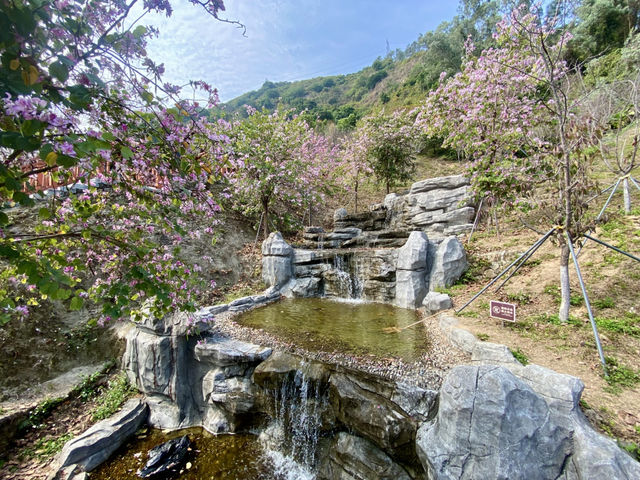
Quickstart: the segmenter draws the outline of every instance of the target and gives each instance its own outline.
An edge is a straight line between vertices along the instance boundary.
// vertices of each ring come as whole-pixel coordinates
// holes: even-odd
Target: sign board
[[[494,318],[498,318],[504,321],[516,322],[516,308],[515,304],[513,304],[495,301],[491,300],[490,303],[490,316]]]

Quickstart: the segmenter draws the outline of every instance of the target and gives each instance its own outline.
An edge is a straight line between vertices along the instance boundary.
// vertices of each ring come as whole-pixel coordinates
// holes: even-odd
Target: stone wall
[[[412,231],[422,231],[431,238],[440,240],[445,237],[470,231],[475,213],[471,202],[468,179],[461,175],[427,179],[413,184],[408,192],[398,194],[394,193],[386,196],[383,203],[372,205],[368,211],[350,214],[343,208],[335,211],[333,232],[325,232],[321,227],[308,227],[303,234],[304,241],[299,245],[303,248],[319,248],[323,249],[364,247],[371,248],[389,248],[402,246]]]
[[[468,266],[464,249],[459,240],[453,236],[431,240],[423,231],[413,231],[403,240],[400,248],[305,249],[291,248],[278,232],[272,233],[262,246],[263,258],[263,280],[267,286],[280,291],[283,295],[291,297],[314,297],[321,296],[362,299],[390,303],[406,308],[417,308],[423,305],[428,292],[452,285],[462,274]]]
[[[212,333],[205,333],[200,341],[187,337],[181,319],[136,326],[128,335],[124,366],[130,379],[147,397],[150,424],[163,430],[200,425],[214,433],[233,432],[261,429],[283,412],[283,391],[291,389],[290,399],[304,399],[322,407],[316,431],[320,439],[314,446],[320,450],[315,467],[318,479],[460,479],[464,478],[539,479],[585,479],[590,478],[631,479],[640,478],[640,465],[608,439],[593,431],[578,406],[584,384],[578,379],[534,365],[521,366],[504,346],[480,342],[468,332],[457,328],[454,319],[443,317],[441,325],[455,343],[472,353],[472,364],[456,367],[447,374],[439,392],[385,380],[376,376],[235,340]],[[309,385],[303,396],[297,389]]]

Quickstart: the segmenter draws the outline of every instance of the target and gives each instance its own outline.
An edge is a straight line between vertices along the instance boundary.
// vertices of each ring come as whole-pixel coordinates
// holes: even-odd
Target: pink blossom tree
[[[271,113],[247,107],[249,117],[226,124],[222,121],[223,131],[230,139],[229,146],[231,169],[228,175],[231,198],[236,208],[251,218],[261,217],[262,228],[265,238],[269,234],[271,220],[274,216],[285,226],[295,223],[295,215],[301,216],[308,207],[323,200],[325,195],[339,186],[337,147],[330,145],[326,138],[314,132],[301,117],[293,115],[289,112],[278,111]]]
[[[568,317],[570,295],[568,265],[570,252],[565,233],[575,241],[591,226],[586,213],[588,195],[594,191],[594,184],[588,174],[600,131],[582,104],[585,100],[576,85],[577,74],[562,59],[569,35],[556,32],[557,18],[549,17],[545,21],[535,6],[529,10],[524,7],[517,8],[497,25],[496,47],[485,50],[477,57],[472,56],[472,46],[468,45],[461,72],[446,80],[442,77],[440,86],[429,95],[416,123],[430,136],[444,138],[444,145],[462,151],[467,161],[472,186],[479,198],[490,193],[511,206],[518,204],[544,213],[551,226],[556,226],[555,239],[561,249],[560,264],[560,280],[562,296],[559,317],[565,322]]]
[[[18,2],[2,1],[0,45],[2,66],[0,73],[0,202],[33,208],[37,204],[38,220],[26,225],[14,226],[10,214],[0,210],[0,260],[3,266],[0,278],[0,324],[24,313],[26,308],[45,298],[64,301],[70,309],[80,309],[88,299],[101,307],[101,320],[126,317],[139,318],[143,307],[154,315],[177,309],[194,310],[201,265],[188,265],[178,258],[184,239],[206,233],[188,227],[189,219],[217,212],[219,207],[208,186],[216,163],[220,161],[225,138],[211,134],[202,110],[217,101],[217,92],[201,81],[188,84],[204,98],[202,102],[181,100],[181,87],[161,82],[164,69],[146,56],[146,41],[158,31],[139,24],[146,13],[153,11],[172,14],[169,0],[130,1],[91,0],[26,0]],[[68,195],[68,188],[45,191],[30,179],[47,172],[58,185],[82,184],[81,193]],[[216,19],[224,7],[221,0],[203,2],[191,1]],[[142,14],[131,18],[132,9],[140,2]],[[13,284],[26,286],[22,289],[7,288]]]

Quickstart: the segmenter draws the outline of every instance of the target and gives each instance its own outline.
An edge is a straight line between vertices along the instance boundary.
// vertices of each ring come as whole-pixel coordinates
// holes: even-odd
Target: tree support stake
[[[459,309],[455,311],[456,314],[460,313],[465,308],[469,305],[490,287],[504,275],[517,263],[527,256],[531,251],[536,249],[549,238],[550,235],[556,231],[557,227],[554,227],[550,230],[525,252],[519,257],[514,261],[492,280],[481,290],[471,299],[466,303]]]
[[[572,240],[568,232],[565,231],[570,251],[574,264],[579,283],[581,288],[588,314],[591,323],[598,352],[603,369],[605,377],[608,377],[607,367],[597,327],[590,304],[587,291],[581,273],[577,257],[573,247]]]

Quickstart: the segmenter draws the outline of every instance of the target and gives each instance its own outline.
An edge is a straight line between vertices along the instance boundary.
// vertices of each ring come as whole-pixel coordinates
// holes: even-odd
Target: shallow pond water
[[[419,318],[416,311],[379,303],[311,298],[287,299],[250,311],[235,318],[236,322],[244,326],[262,329],[283,339],[311,351],[322,351],[371,355],[382,357],[397,357],[407,361],[417,360],[428,348],[429,340],[423,326],[420,324],[402,331],[397,330],[416,322]]]
[[[192,450],[185,461],[191,462],[191,467],[166,478],[178,478],[182,480],[274,480],[282,478],[274,473],[273,463],[264,453],[257,436],[248,434],[224,435],[213,435],[200,428],[194,428],[164,433],[160,430],[150,429],[145,434],[138,434],[122,447],[105,463],[89,475],[90,480],[140,480],[135,473],[147,462],[147,452],[152,448],[173,438],[188,434],[192,444]]]

